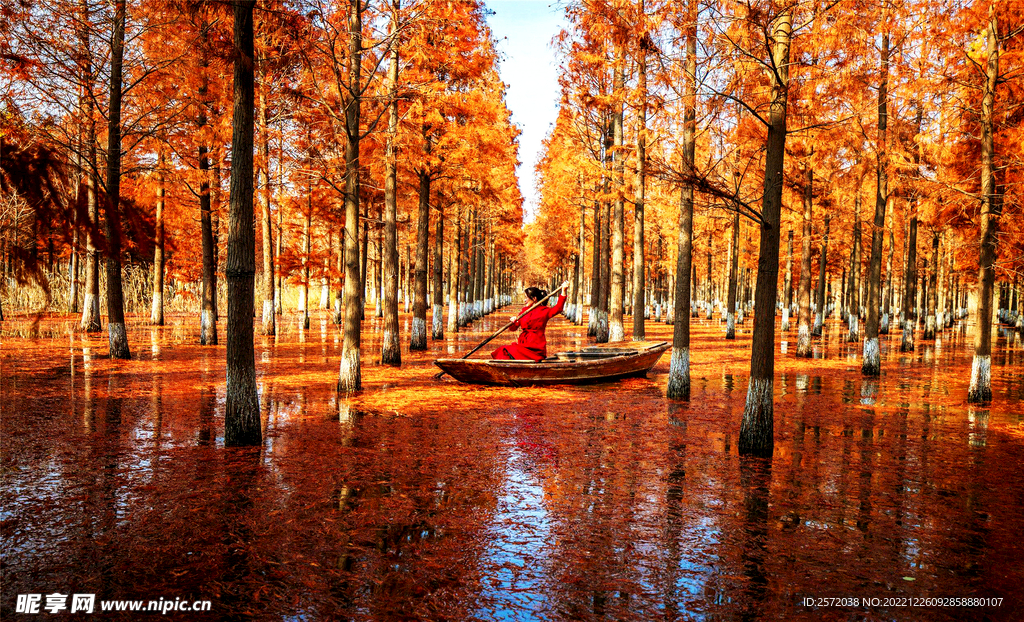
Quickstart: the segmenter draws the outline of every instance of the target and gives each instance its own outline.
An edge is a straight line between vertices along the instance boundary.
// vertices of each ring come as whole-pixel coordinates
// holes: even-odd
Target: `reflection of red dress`
[[[517,322],[512,323],[512,328],[518,328],[522,330],[516,343],[500,347],[492,352],[492,359],[510,359],[539,361],[547,357],[546,350],[545,328],[548,321],[562,311],[567,297],[563,294],[558,299],[557,304],[551,307],[542,305],[529,312]]]

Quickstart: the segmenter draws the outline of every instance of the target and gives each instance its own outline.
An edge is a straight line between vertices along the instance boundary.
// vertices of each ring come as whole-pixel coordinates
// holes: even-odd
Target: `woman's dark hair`
[[[547,291],[534,287],[530,287],[525,290],[525,294],[536,301],[543,299],[547,295]]]

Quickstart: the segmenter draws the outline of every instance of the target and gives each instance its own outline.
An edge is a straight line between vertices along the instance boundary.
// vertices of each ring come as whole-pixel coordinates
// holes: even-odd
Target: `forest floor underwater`
[[[776,334],[775,454],[771,462],[739,458],[736,445],[748,380],[751,318],[727,341],[720,321],[692,320],[692,396],[687,402],[665,399],[669,355],[645,377],[585,386],[498,389],[433,379],[435,358],[462,354],[501,325],[510,312],[503,309],[415,354],[403,347],[401,369],[378,365],[382,324],[369,308],[363,327],[363,392],[339,403],[336,388],[341,340],[338,328],[320,311],[307,331],[286,315],[276,337],[255,336],[264,443],[248,450],[223,447],[225,346],[198,345],[198,316],[171,315],[165,327],[149,327],[143,317],[129,317],[130,361],[108,360],[106,333],[81,334],[70,315],[46,315],[29,336],[31,317],[14,317],[3,323],[0,365],[2,619],[15,621],[18,595],[95,594],[96,599],[212,601],[208,613],[167,613],[174,620],[1023,620],[1024,601],[1024,342],[1000,328],[992,356],[993,403],[981,408],[966,403],[975,329],[962,323],[900,354],[897,334],[883,336],[881,378],[860,374],[860,343],[844,343],[845,325],[830,319],[811,359],[794,358],[796,330]],[[586,330],[558,317],[547,328],[551,352],[586,344]],[[671,341],[672,326],[647,321],[647,339]],[[105,612],[97,619],[150,619],[154,614]],[[410,315],[400,317],[407,338]]]

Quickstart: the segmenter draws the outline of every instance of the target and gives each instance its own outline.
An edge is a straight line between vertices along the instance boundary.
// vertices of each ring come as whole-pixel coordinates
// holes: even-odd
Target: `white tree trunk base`
[[[361,390],[361,377],[360,354],[359,349],[351,349],[351,352],[343,352],[340,364],[339,377],[337,388],[339,394],[344,394],[356,391]]]
[[[798,333],[796,355],[799,357],[810,357],[812,353],[810,329],[808,325],[802,323],[798,325]]]
[[[790,317],[789,308],[787,307],[782,309],[782,317],[780,330],[784,331],[788,331],[790,328]]]
[[[434,304],[432,307],[432,339],[443,339],[444,335],[443,308],[441,304]]]
[[[727,315],[726,324],[726,339],[735,339],[735,328],[736,320],[734,314],[730,312]]]
[[[426,321],[422,318],[414,317],[412,320],[412,329],[410,337],[410,349],[415,350],[423,350],[427,349],[426,327]]]
[[[866,375],[875,376],[880,375],[880,347],[878,337],[864,340],[863,350],[862,373]]]
[[[671,399],[685,399],[689,398],[691,385],[690,378],[690,365],[689,348],[679,348],[673,347],[672,350],[667,392],[667,397]]]
[[[974,403],[986,403],[990,401],[992,396],[991,389],[991,357],[975,355],[973,359],[968,397],[968,401]]]

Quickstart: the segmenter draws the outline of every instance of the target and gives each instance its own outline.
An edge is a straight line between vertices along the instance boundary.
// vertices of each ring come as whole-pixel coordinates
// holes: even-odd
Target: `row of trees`
[[[13,6],[4,27],[4,195],[22,211],[3,223],[4,262],[21,280],[46,285],[55,254],[73,289],[84,272],[85,292],[81,308],[77,291],[67,296],[85,331],[100,331],[98,262],[104,259],[110,355],[129,358],[121,279],[123,261],[153,263],[151,322],[162,325],[167,280],[201,281],[200,342],[216,345],[218,274],[227,280],[228,443],[258,443],[259,431],[252,343],[254,330],[273,335],[281,306],[282,276],[289,272],[300,285],[308,322],[308,287],[318,277],[333,293],[335,318],[345,334],[337,388],[346,392],[361,389],[360,332],[369,263],[384,320],[383,363],[399,365],[398,296],[401,272],[414,305],[410,350],[427,349],[427,309],[433,306],[435,340],[492,308],[521,258],[522,199],[515,181],[518,130],[511,124],[484,7],[477,1],[401,3],[298,1],[146,3],[45,0]],[[45,192],[33,192],[33,184],[45,177]],[[253,307],[262,310],[259,327],[253,325]],[[224,186],[228,186],[228,213],[222,211]],[[444,305],[450,306],[447,326],[442,322]]]
[[[590,0],[569,6],[569,26],[560,38],[563,62],[561,108],[538,169],[542,192],[541,213],[529,236],[550,266],[589,276],[591,316],[588,329],[599,341],[621,339],[631,280],[634,339],[644,339],[645,301],[673,302],[674,341],[668,393],[675,398],[689,395],[689,317],[723,302],[728,338],[752,299],[754,319],[750,382],[739,442],[742,453],[772,454],[775,315],[781,307],[783,329],[788,331],[792,312],[797,315],[797,356],[809,356],[825,315],[837,305],[853,340],[863,341],[863,374],[881,373],[879,338],[895,320],[903,332],[902,348],[913,349],[916,319],[924,315],[926,339],[953,314],[963,314],[971,287],[978,328],[969,399],[989,400],[992,302],[996,275],[1016,293],[1024,248],[1024,231],[1016,224],[1021,212],[1021,114],[1016,102],[1021,92],[1021,3],[1005,0],[946,2],[879,0],[866,4],[811,0],[688,0],[683,5],[642,0]],[[783,270],[780,255],[781,233],[788,238]],[[1006,298],[1016,312],[1015,294]]]

